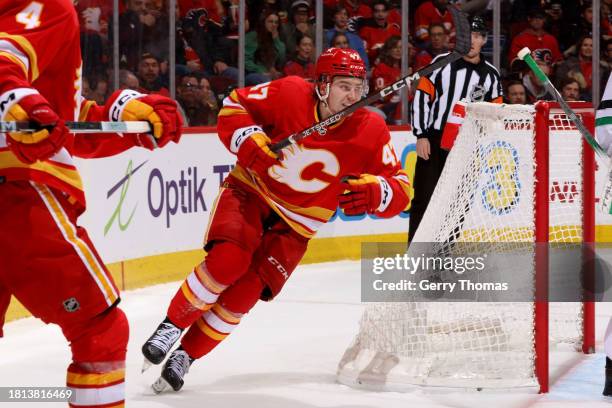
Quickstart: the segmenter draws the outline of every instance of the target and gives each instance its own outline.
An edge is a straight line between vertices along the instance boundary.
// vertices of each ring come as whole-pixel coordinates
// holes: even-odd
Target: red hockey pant
[[[238,184],[225,183],[217,199],[206,238],[208,254],[204,262],[195,268],[175,295],[168,310],[168,318],[179,327],[190,328],[180,343],[192,358],[198,358],[208,353],[236,327],[242,317],[254,306],[258,299],[271,300],[278,294],[306,251],[308,240],[294,231],[255,193]]]
[[[0,183],[0,317],[0,332],[11,294],[15,296],[32,314],[47,323],[54,323],[60,326],[71,348],[73,360],[68,369],[67,383],[72,389],[74,406],[93,406],[118,407],[124,404],[125,359],[128,336],[128,323],[124,314],[116,305],[119,300],[119,294],[111,276],[98,255],[84,229],[76,225],[77,212],[63,194],[44,185],[24,181]]]

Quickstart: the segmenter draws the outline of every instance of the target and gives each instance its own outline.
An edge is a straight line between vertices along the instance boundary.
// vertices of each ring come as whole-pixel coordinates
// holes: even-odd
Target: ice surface
[[[597,305],[598,355],[578,356],[558,374],[554,374],[552,391],[549,395],[464,393],[436,394],[423,392],[407,393],[380,393],[357,390],[336,383],[335,374],[338,361],[358,330],[358,322],[364,306],[360,302],[359,262],[341,262],[299,266],[280,296],[274,302],[258,304],[233,333],[212,353],[194,364],[187,376],[184,388],[178,393],[154,395],[150,387],[160,373],[156,365],[141,375],[142,357],[139,350],[144,341],[163,318],[168,303],[179,286],[178,282],[123,293],[121,306],[129,318],[131,329],[127,361],[127,407],[244,408],[389,408],[452,407],[456,408],[565,407],[609,407],[612,401],[600,396],[603,385],[603,371],[602,336],[612,311],[612,304],[602,303]],[[0,340],[0,386],[63,386],[70,353],[59,329],[30,318],[6,324],[4,338]],[[0,407],[66,407],[60,403],[0,403]]]

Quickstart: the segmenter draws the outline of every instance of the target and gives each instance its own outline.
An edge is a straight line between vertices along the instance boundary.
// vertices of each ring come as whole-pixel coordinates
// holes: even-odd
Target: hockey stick
[[[531,50],[527,47],[525,47],[517,54],[520,59],[526,62],[530,69],[534,72],[536,76],[559,104],[564,112],[575,125],[580,133],[600,158],[608,159],[608,156],[606,152],[599,144],[580,119],[563,98],[560,93],[555,87],[550,80],[537,64],[531,55]]]
[[[68,121],[64,123],[71,133],[148,133],[152,131],[149,122],[144,121],[102,122],[78,122]],[[25,121],[25,122],[17,121],[19,122],[0,122],[0,133],[11,132],[35,132],[43,129],[38,123]]]
[[[403,88],[422,77],[429,75],[436,70],[459,59],[468,53],[471,47],[471,28],[466,14],[453,7],[448,7],[455,23],[456,29],[456,43],[455,48],[452,52],[428,65],[410,76],[403,77],[394,83],[365,98],[360,100],[352,105],[322,121],[316,123],[308,128],[293,134],[271,146],[272,151],[277,152],[290,145],[294,144],[316,132],[321,134],[325,134],[328,127],[361,108],[371,104],[386,96]]]
[[[608,168],[609,170],[606,185],[604,189],[604,194],[601,200],[601,209],[611,215],[612,213],[612,163],[605,150],[600,145],[586,127],[582,121],[569,106],[560,93],[555,87],[545,73],[539,67],[531,55],[530,49],[527,46],[519,51],[518,56],[521,60],[525,61],[529,67],[535,74],[538,79],[544,86],[547,91],[551,94],[567,116],[574,124],[582,136],[600,158],[609,162]]]

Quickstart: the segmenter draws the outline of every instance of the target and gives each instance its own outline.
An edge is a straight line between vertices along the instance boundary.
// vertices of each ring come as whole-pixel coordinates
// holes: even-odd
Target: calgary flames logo
[[[283,150],[283,159],[280,165],[275,165],[268,170],[269,176],[279,182],[287,185],[295,191],[307,193],[316,193],[322,190],[335,181],[340,171],[340,165],[336,156],[330,151],[323,149],[309,149],[299,145],[293,145]]]

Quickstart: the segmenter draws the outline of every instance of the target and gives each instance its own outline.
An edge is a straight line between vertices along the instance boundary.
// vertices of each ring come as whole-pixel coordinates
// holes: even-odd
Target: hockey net
[[[500,243],[520,243],[551,242],[559,246],[593,242],[594,235],[594,156],[575,127],[554,103],[543,103],[533,106],[474,103],[467,106],[467,115],[413,242],[469,242],[490,243],[492,251]],[[551,349],[591,352],[594,345],[593,322],[593,304],[589,302],[413,302],[369,303],[360,321],[359,333],[338,364],[338,378],[341,383],[381,390],[406,391],[418,386],[482,389],[522,388],[544,392],[548,391],[548,357]],[[514,268],[529,268],[536,277],[536,251],[524,250],[512,262]],[[576,103],[571,106],[592,130],[593,122],[592,108],[584,103]],[[548,178],[548,183],[537,182]],[[555,272],[551,266],[549,276]]]

